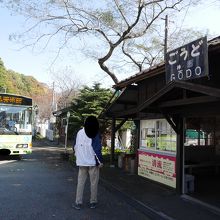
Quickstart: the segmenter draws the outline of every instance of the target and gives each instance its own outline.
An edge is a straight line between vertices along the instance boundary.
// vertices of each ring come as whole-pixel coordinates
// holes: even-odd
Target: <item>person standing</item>
[[[76,164],[79,168],[78,175],[76,195],[75,204],[73,204],[74,209],[80,210],[82,206],[83,202],[83,195],[85,183],[88,175],[90,179],[90,208],[94,209],[97,205],[98,200],[97,199],[98,188],[99,174],[100,167],[104,166],[103,165],[103,160],[101,151],[102,147],[101,142],[99,131],[99,124],[97,118],[94,116],[90,116],[85,119],[84,127],[78,131],[76,138],[74,149],[76,158]]]

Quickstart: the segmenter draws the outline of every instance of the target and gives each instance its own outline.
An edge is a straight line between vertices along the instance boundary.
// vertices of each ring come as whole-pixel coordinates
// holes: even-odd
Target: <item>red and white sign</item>
[[[145,177],[150,179],[164,184],[170,186],[174,188],[176,188],[176,157],[174,156],[170,156],[153,153],[143,151],[139,150],[138,155],[139,160],[138,167],[138,175]]]

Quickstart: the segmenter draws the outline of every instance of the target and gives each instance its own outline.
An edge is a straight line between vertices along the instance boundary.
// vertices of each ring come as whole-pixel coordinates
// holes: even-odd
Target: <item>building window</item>
[[[156,120],[142,120],[141,123],[141,141],[140,145],[142,149],[145,148],[157,151],[166,151],[175,152],[176,150],[176,133],[165,119],[158,119]]]
[[[212,117],[208,118],[187,118],[186,122],[185,141],[184,145],[187,146],[212,146],[214,145],[215,123],[215,118],[210,118]]]

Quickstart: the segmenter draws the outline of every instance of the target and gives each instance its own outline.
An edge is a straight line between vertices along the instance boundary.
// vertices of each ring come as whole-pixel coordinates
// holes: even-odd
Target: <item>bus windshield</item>
[[[14,135],[17,134],[31,134],[32,130],[32,126],[31,128],[32,122],[32,109],[29,105],[29,107],[25,106],[14,106],[4,105],[0,105],[0,134]]]

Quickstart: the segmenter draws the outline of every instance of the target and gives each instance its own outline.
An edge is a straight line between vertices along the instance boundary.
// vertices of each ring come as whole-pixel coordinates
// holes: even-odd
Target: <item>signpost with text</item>
[[[205,37],[198,39],[186,45],[180,47],[167,53],[166,56],[166,82],[186,80],[198,78],[206,76],[208,76],[208,56],[207,39],[208,38]]]

